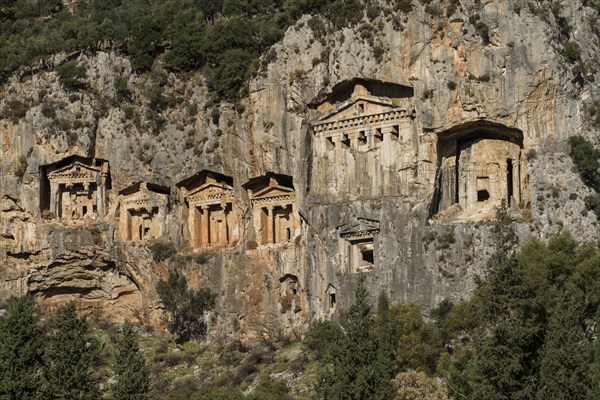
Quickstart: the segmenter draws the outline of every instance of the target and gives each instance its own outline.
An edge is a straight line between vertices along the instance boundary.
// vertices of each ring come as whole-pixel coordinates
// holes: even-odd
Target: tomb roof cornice
[[[327,119],[357,103],[363,101],[368,103],[381,105],[386,106],[391,108],[395,108],[399,107],[399,103],[395,105],[395,101],[389,98],[376,96],[365,94],[361,94],[353,96],[349,99],[338,104],[331,109],[327,111],[321,116],[317,120],[323,120]]]
[[[411,107],[402,108],[398,107],[385,112],[363,115],[341,119],[337,119],[331,118],[317,122],[312,125],[312,129],[314,133],[325,131],[333,131],[347,129],[364,129],[374,125],[380,125],[385,126],[386,124],[391,126],[399,122],[401,123],[412,122],[415,116],[415,110]]]
[[[251,199],[254,204],[267,205],[285,205],[289,204],[295,200],[295,194],[291,193],[291,194],[263,197],[255,198]]]

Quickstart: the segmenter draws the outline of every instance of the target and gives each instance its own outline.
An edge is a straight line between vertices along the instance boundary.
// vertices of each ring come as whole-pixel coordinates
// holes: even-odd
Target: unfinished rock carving
[[[526,169],[526,161],[523,155],[523,134],[519,130],[485,121],[476,121],[454,127],[439,134],[438,151],[439,166],[436,190],[433,201],[433,211],[443,217],[468,220],[488,219],[493,217],[496,209],[504,199],[511,207],[525,207],[528,200],[528,181]]]
[[[138,241],[161,238],[166,230],[165,223],[169,205],[169,198],[170,188],[151,183],[145,182],[139,182],[119,192],[119,203],[120,207],[119,226],[119,239],[126,241]]]

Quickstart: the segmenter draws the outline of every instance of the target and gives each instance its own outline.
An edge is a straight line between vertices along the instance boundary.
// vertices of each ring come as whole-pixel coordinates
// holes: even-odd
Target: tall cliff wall
[[[567,60],[554,14],[540,14],[523,4],[492,0],[485,2],[464,1],[452,15],[436,14],[437,2],[416,6],[407,17],[386,9],[351,28],[334,31],[320,16],[303,16],[265,56],[260,70],[249,82],[249,96],[238,104],[214,103],[199,73],[173,75],[159,68],[148,74],[134,74],[128,60],[113,52],[58,54],[46,63],[58,65],[68,57],[87,66],[86,90],[69,90],[59,83],[52,68],[19,73],[1,88],[0,152],[1,156],[0,296],[33,293],[49,308],[73,298],[82,309],[112,320],[133,319],[160,325],[161,309],[154,287],[171,266],[183,269],[193,285],[209,285],[218,295],[218,304],[211,316],[212,337],[219,340],[236,336],[300,334],[310,320],[335,317],[352,301],[352,289],[361,270],[373,295],[385,289],[394,300],[416,301],[431,308],[445,298],[456,299],[467,297],[492,250],[490,219],[501,196],[510,201],[521,241],[566,230],[583,240],[598,239],[597,218],[586,209],[583,199],[589,192],[574,170],[565,140],[572,135],[595,136],[588,109],[597,97],[598,11],[580,1],[564,2],[560,12],[572,27],[570,40],[581,48],[581,73]],[[84,219],[70,222],[50,212],[42,199],[49,198],[48,167],[72,155],[109,162],[110,184],[106,185],[106,210]],[[192,250],[191,208],[178,183],[202,170],[214,171],[230,179],[232,239],[224,246]],[[155,240],[127,240],[123,233],[124,203],[118,194],[135,183],[147,181],[168,188],[159,241],[175,244],[178,254],[162,261],[148,249]],[[266,225],[262,226],[257,194],[244,184],[269,172],[292,177],[294,224],[280,243],[265,243]],[[166,107],[156,110],[147,88],[161,86]],[[126,79],[130,92],[124,99],[114,87],[117,76]],[[27,109],[15,117],[14,107],[19,104]],[[398,124],[386,125],[385,118],[398,118]]]

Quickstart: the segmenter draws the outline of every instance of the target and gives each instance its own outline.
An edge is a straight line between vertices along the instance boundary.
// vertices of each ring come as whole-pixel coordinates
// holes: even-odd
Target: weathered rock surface
[[[22,120],[0,120],[0,296],[34,293],[47,308],[74,298],[80,307],[112,320],[133,319],[159,325],[162,312],[153,286],[175,264],[184,269],[193,285],[207,285],[218,293],[218,305],[212,316],[212,337],[221,340],[235,336],[300,334],[311,319],[335,317],[352,299],[357,274],[353,272],[349,246],[358,239],[363,253],[372,250],[373,262],[363,265],[371,293],[386,290],[394,300],[416,301],[430,308],[445,298],[455,299],[467,297],[492,250],[489,213],[453,208],[432,212],[439,186],[438,173],[442,163],[439,141],[470,123],[482,121],[522,133],[519,151],[528,188],[519,204],[513,203],[520,241],[568,230],[581,240],[598,239],[597,218],[586,210],[583,199],[589,192],[573,169],[565,140],[576,133],[595,139],[596,129],[587,122],[585,107],[598,95],[598,72],[575,78],[563,56],[553,15],[542,18],[523,6],[516,12],[514,3],[491,0],[478,5],[466,0],[452,17],[432,17],[420,5],[400,23],[384,17],[317,38],[311,24],[328,24],[317,17],[304,16],[271,51],[277,56],[249,84],[250,92],[241,109],[226,103],[208,105],[209,94],[199,73],[184,77],[160,71],[170,106],[158,114],[150,112],[142,90],[155,76],[133,74],[128,60],[115,53],[81,54],[79,60],[87,65],[89,89],[72,93],[62,88],[51,70],[11,79],[0,91],[0,107],[17,98],[30,107]],[[392,100],[386,107],[405,107],[410,121],[396,147],[379,144],[330,156],[311,127],[324,114],[315,105],[358,78],[400,84],[411,92],[400,104]],[[67,223],[41,215],[42,167],[71,155],[108,160],[111,178],[106,216],[79,223]],[[204,168],[233,177],[234,206],[239,215],[239,240],[209,253],[191,251],[182,198],[174,185]],[[170,187],[169,208],[164,217],[163,239],[176,244],[180,255],[165,262],[155,262],[145,242],[123,241],[119,229],[120,212],[118,192],[142,180]],[[300,228],[284,244],[256,244],[252,203],[242,184],[269,171],[292,176]],[[562,12],[573,28],[571,39],[580,45],[582,64],[593,64],[599,50],[597,12],[580,1],[564,2]],[[133,94],[130,102],[119,100],[114,88],[115,76],[125,76]],[[489,44],[484,43],[468,16],[477,13],[489,29]],[[370,234],[361,239],[342,235],[347,227]],[[371,36],[362,34],[365,25],[374,26]],[[485,156],[507,152],[486,150]]]

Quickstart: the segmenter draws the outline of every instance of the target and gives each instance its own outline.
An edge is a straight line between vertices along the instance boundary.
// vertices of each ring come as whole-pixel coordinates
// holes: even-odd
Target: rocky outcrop
[[[430,308],[445,298],[455,299],[467,297],[492,250],[489,220],[501,198],[511,203],[521,241],[566,230],[583,240],[597,239],[596,217],[586,210],[583,199],[589,191],[574,172],[565,140],[575,133],[595,137],[585,111],[597,90],[598,73],[590,69],[574,76],[563,52],[553,14],[538,15],[523,4],[493,1],[464,3],[450,16],[435,11],[438,4],[416,5],[408,17],[388,12],[335,33],[320,16],[303,16],[270,51],[270,61],[249,83],[249,96],[239,104],[213,103],[200,75],[180,76],[160,69],[140,76],[132,72],[129,61],[116,53],[80,54],[77,60],[87,66],[87,90],[65,91],[51,70],[11,79],[2,89],[4,116],[11,100],[20,102],[29,108],[22,118],[0,120],[1,183],[0,276],[2,297],[31,292],[48,308],[72,298],[83,308],[113,320],[134,319],[160,325],[161,311],[154,287],[170,266],[184,269],[193,285],[209,285],[218,295],[218,304],[210,320],[212,339],[300,334],[311,319],[336,317],[351,302],[358,271],[364,271],[371,292],[387,291],[394,300],[416,301]],[[106,213],[70,223],[43,212],[45,167],[72,155],[108,161],[111,181],[106,191]],[[148,247],[152,240],[128,241],[118,193],[140,181],[170,188],[159,240],[172,243],[179,253],[165,261],[156,261]],[[205,169],[231,178],[231,200],[221,209],[214,208],[212,228],[235,224],[237,231],[223,227],[227,245],[208,248],[190,246],[190,203],[176,184]],[[244,183],[271,173],[292,177],[293,207],[281,215],[278,240],[262,240],[270,225],[259,226],[262,217]],[[576,0],[562,5],[561,13],[572,25],[571,38],[581,49],[581,65],[590,65],[598,52],[597,11]],[[157,109],[143,89],[151,83],[162,86],[165,108]],[[117,75],[126,78],[131,95],[124,100],[114,88]],[[486,159],[494,159],[492,173],[487,168]],[[57,54],[55,64],[65,57]]]

